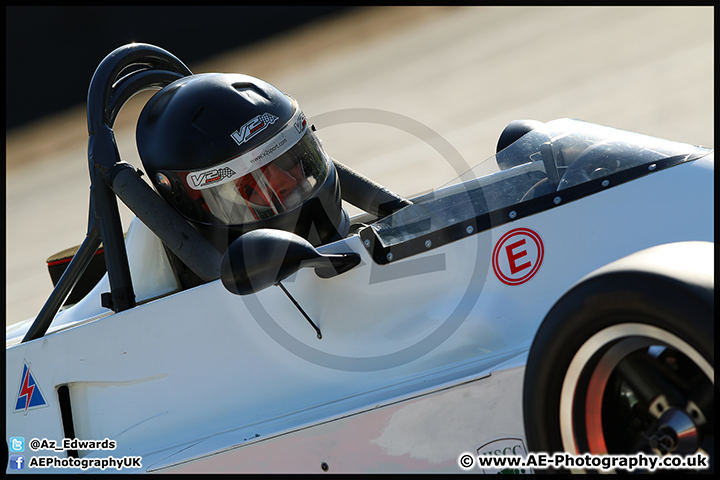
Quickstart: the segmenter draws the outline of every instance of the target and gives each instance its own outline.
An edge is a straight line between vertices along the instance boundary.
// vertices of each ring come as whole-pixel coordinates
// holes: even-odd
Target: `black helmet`
[[[342,209],[339,183],[334,166],[295,100],[264,81],[242,74],[201,74],[184,77],[173,82],[154,95],[144,107],[137,124],[137,148],[145,170],[158,192],[183,215],[211,237],[222,250],[240,234],[258,228],[275,228],[295,232],[317,246],[343,237],[348,231],[347,215]]]

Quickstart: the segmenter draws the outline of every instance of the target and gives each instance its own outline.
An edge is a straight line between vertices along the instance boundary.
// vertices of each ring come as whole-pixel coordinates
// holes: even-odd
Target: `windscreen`
[[[509,146],[442,188],[413,200],[413,204],[389,216],[379,220],[372,225],[384,246],[389,246],[431,233],[475,218],[481,215],[528,201],[543,195],[548,195],[642,165],[650,165],[664,159],[677,158],[678,162],[691,160],[709,154],[711,150],[686,144],[674,142],[571,119],[561,119],[546,123],[541,127],[531,131]],[[478,172],[495,171],[481,176]]]

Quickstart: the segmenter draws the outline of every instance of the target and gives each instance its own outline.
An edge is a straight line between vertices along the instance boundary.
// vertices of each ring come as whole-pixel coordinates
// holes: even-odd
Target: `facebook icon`
[[[24,467],[24,456],[22,455],[11,455],[10,458],[10,468],[13,470],[22,470]]]

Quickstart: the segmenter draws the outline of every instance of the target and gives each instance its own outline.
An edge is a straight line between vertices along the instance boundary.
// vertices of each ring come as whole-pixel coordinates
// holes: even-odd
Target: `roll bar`
[[[89,172],[91,183],[87,235],[22,341],[24,342],[43,337],[63,303],[86,269],[101,243],[104,247],[105,259],[111,291],[102,295],[102,305],[117,312],[133,308],[136,303],[116,196],[183,262],[203,281],[211,281],[220,278],[221,253],[141,178],[141,173],[120,158],[113,130],[113,125],[120,110],[131,97],[145,90],[160,89],[176,80],[193,74],[189,68],[172,54],[157,46],[141,43],[132,43],[118,48],[105,57],[97,68],[91,80],[87,97],[88,147]],[[379,217],[383,217],[412,203],[334,160],[337,168],[343,199]]]
[[[117,48],[102,60],[95,72],[90,83],[87,100],[88,142],[88,156],[91,185],[87,234],[83,242],[25,336],[23,342],[43,337],[61,306],[87,267],[98,247],[103,243],[111,293],[103,297],[103,304],[117,313],[135,306],[135,298],[116,197],[120,198],[141,221],[151,229],[170,250],[204,281],[219,279],[221,254],[174,209],[163,200],[140,176],[130,164],[120,159],[113,131],[113,125],[122,106],[134,95],[144,90],[159,89],[178,79],[193,74],[182,62],[167,51],[149,44],[134,43]]]

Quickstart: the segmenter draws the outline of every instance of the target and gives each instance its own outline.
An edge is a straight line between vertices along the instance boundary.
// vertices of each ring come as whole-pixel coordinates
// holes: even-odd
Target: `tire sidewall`
[[[613,272],[589,279],[572,289],[555,304],[539,328],[529,354],[525,372],[523,405],[526,435],[530,452],[563,452],[559,416],[560,394],[567,369],[576,353],[584,343],[596,333],[610,326],[628,323],[637,323],[655,326],[673,334],[689,344],[712,365],[714,365],[714,333],[713,306],[677,280],[646,272]]]

